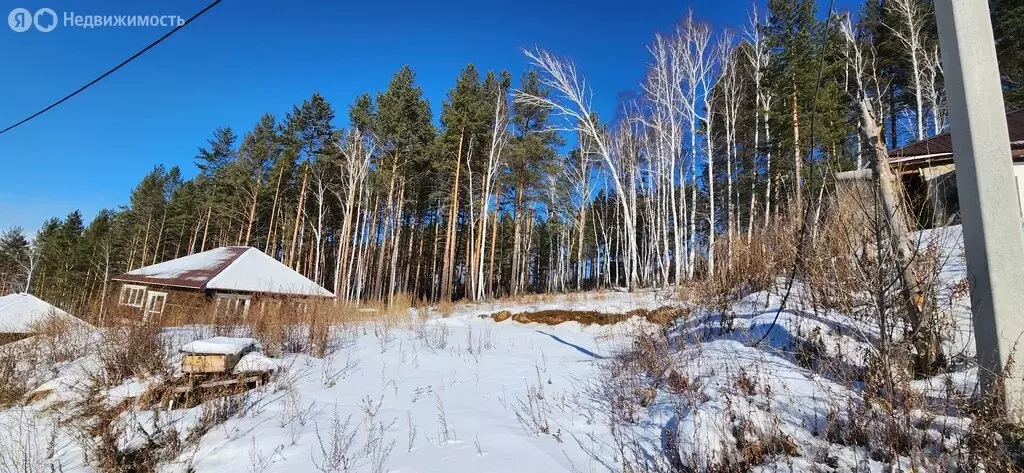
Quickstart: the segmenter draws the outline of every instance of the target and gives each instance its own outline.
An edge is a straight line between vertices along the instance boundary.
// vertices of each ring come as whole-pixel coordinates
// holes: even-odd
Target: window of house
[[[121,291],[119,303],[121,305],[142,308],[146,292],[146,286],[128,285],[123,285]]]
[[[229,316],[240,316],[246,314],[249,308],[250,298],[248,295],[229,294],[216,294],[216,308],[217,314]]]
[[[166,302],[167,294],[162,292],[149,291],[147,299],[146,310],[147,314],[158,314],[162,313]]]

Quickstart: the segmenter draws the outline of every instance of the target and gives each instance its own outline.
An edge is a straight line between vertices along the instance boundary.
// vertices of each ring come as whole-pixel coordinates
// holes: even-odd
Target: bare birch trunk
[[[301,226],[305,200],[305,196],[308,180],[308,174],[309,168],[308,163],[303,163],[303,178],[301,183],[296,212],[296,219],[289,251],[286,263],[286,266],[296,268],[295,260],[296,242],[298,239]]]
[[[799,135],[799,122],[797,89],[795,77],[791,77],[792,95],[792,120],[794,143],[794,180],[796,213],[797,217],[794,221],[797,221],[802,213],[803,204],[802,181],[802,158],[800,150],[801,146]]]
[[[163,237],[165,226],[167,214],[166,207],[165,207],[162,215],[161,222],[158,233],[153,255],[152,264],[156,264],[159,260],[161,252],[160,253],[161,246],[163,242]]]
[[[150,231],[152,222],[152,216],[148,216],[145,234],[143,241],[142,255],[140,259],[142,265],[145,266],[146,265],[148,255]]]
[[[896,256],[900,275],[903,304],[911,326],[911,337],[915,347],[914,354],[915,372],[927,375],[933,374],[941,363],[942,355],[938,333],[933,318],[933,294],[927,284],[927,275],[919,268],[920,262],[915,256],[911,232],[912,228],[898,182],[889,165],[887,149],[879,133],[880,127],[869,102],[865,99],[860,99],[860,108],[863,122],[861,131],[872,148],[874,171],[877,178],[884,211],[890,232],[890,241]]]
[[[277,212],[280,193],[281,183],[283,179],[283,174],[284,168],[283,165],[279,171],[271,212],[271,216],[267,232],[267,240],[264,251],[268,255],[275,256],[271,252],[271,247],[274,240],[275,219]]]

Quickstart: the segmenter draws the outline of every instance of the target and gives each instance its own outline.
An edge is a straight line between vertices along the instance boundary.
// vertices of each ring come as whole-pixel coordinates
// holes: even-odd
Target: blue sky
[[[132,63],[66,103],[0,137],[0,230],[17,225],[33,232],[47,218],[80,209],[88,222],[99,209],[124,205],[133,186],[156,164],[179,165],[187,178],[195,174],[192,158],[217,126],[231,126],[239,135],[252,127],[264,112],[282,115],[316,91],[326,96],[338,113],[337,126],[346,125],[348,104],[360,93],[381,90],[398,67],[409,63],[436,113],[460,69],[470,61],[482,69],[509,69],[516,78],[528,66],[519,49],[540,46],[574,59],[594,90],[595,106],[602,116],[612,116],[619,96],[636,89],[647,59],[646,43],[659,31],[669,31],[688,8],[717,28],[745,24],[750,0],[718,0],[711,2],[583,0],[495,2],[462,0],[410,1],[387,0],[314,2],[302,0],[224,0],[220,5]],[[32,29],[20,34],[0,25],[0,48],[4,65],[0,77],[0,128],[12,124],[87,82],[166,32],[170,28],[138,27],[79,28],[60,26],[46,34]],[[207,0],[146,1],[106,0],[2,0],[4,16],[14,7],[54,9],[60,18],[66,11],[81,15],[177,15],[186,18],[205,6]]]

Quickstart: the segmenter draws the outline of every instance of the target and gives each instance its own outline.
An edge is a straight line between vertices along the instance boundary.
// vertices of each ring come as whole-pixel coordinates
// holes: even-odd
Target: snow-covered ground
[[[607,422],[587,398],[590,384],[598,378],[599,364],[610,352],[615,328],[583,327],[575,323],[547,326],[500,323],[482,317],[477,307],[460,308],[448,316],[413,321],[407,326],[368,325],[339,331],[331,354],[322,359],[301,355],[285,355],[279,362],[285,369],[267,386],[246,395],[244,411],[206,434],[196,448],[185,452],[165,471],[228,472],[249,471],[252,457],[266,458],[267,471],[315,471],[325,461],[321,443],[328,449],[335,419],[348,426],[343,436],[354,435],[348,454],[357,471],[373,471],[374,456],[386,459],[387,471],[600,471],[600,462],[611,454],[600,447],[609,443]],[[67,433],[58,432],[58,460],[65,471],[92,471],[82,465],[80,449]],[[163,412],[162,425],[177,425],[182,436],[203,412],[203,407]],[[43,401],[0,413],[0,424],[25,423],[25,413],[36,413],[49,402]],[[550,423],[547,435],[531,432],[527,418]],[[40,414],[38,442],[50,435],[49,415]],[[543,398],[531,409],[526,391],[543,392]],[[112,395],[139,389],[139,381],[131,380]],[[70,389],[67,375],[47,385]],[[149,430],[152,422],[145,413],[136,427]],[[70,367],[71,379],[85,378]],[[46,400],[63,398],[59,392]]]
[[[129,428],[123,444],[141,443],[144,433],[172,426],[187,447],[161,471],[234,472],[364,471],[369,472],[625,472],[624,462],[667,468],[755,459],[751,471],[884,471],[888,464],[871,454],[872,446],[839,441],[848,407],[862,399],[862,384],[843,377],[864,368],[879,334],[874,324],[840,313],[794,309],[792,303],[780,313],[778,292],[749,294],[724,313],[701,313],[664,331],[638,319],[610,326],[584,326],[571,321],[554,326],[493,321],[488,315],[504,309],[513,312],[568,309],[616,313],[680,304],[669,291],[611,292],[544,297],[533,300],[457,305],[449,314],[410,311],[407,323],[368,322],[336,329],[324,359],[298,354],[256,360],[280,368],[269,384],[238,398],[226,419],[191,443],[186,438],[216,407],[211,405],[160,412],[131,410],[120,418]],[[8,428],[7,448],[33,444],[42,464],[58,463],[62,471],[96,471],[86,464],[74,432],[57,423],[60,416],[44,409],[71,398],[97,360],[87,357],[69,364],[45,386],[58,389],[46,399],[0,411],[0,424]],[[637,349],[637,333],[666,334],[666,381],[649,391],[624,372],[623,354]],[[946,349],[973,355],[968,305],[954,290],[941,300],[958,332]],[[945,260],[941,285],[954,286],[964,277],[957,227],[945,230],[937,247]],[[953,451],[970,425],[961,418],[930,419],[920,429],[937,444]],[[924,394],[936,394],[950,384],[968,393],[976,382],[976,369],[964,363],[957,372],[912,384]],[[130,379],[107,393],[111,405],[144,392],[152,380]],[[165,332],[175,349],[211,334],[202,327]],[[844,362],[825,370],[801,361],[800,353],[809,348]],[[938,241],[936,235],[925,234],[926,243]],[[890,461],[907,466],[906,457]]]

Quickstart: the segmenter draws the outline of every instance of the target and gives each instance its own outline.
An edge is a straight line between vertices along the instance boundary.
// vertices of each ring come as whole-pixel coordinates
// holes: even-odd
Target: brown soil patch
[[[509,319],[522,323],[539,323],[549,325],[556,325],[564,322],[573,321],[586,325],[609,325],[623,322],[635,316],[640,317],[659,325],[667,325],[679,318],[685,318],[690,314],[688,308],[666,306],[652,310],[636,309],[625,313],[609,314],[592,311],[546,310],[513,314],[508,311],[501,311],[490,316],[498,323]]]

